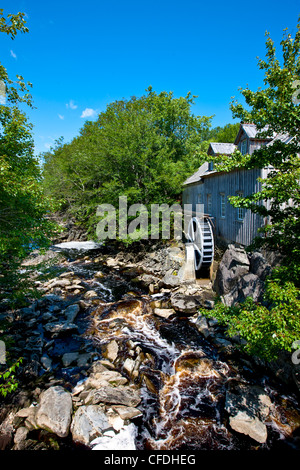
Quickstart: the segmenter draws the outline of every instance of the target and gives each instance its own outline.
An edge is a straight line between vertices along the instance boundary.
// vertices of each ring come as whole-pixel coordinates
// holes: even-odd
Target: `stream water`
[[[86,263],[74,259],[70,264],[72,270],[89,284],[99,295],[100,299],[89,312],[87,329],[85,334],[96,346],[101,354],[113,340],[118,346],[118,355],[115,361],[116,368],[140,388],[142,401],[139,406],[143,416],[136,421],[138,427],[137,448],[149,450],[210,450],[287,449],[300,449],[299,433],[293,432],[300,424],[300,415],[298,397],[263,372],[253,368],[243,358],[225,356],[200,334],[195,325],[195,317],[187,318],[179,317],[175,315],[167,319],[156,316],[152,308],[152,300],[168,302],[168,294],[158,294],[150,296],[131,284],[125,273],[114,271],[98,262]],[[230,428],[225,407],[226,390],[231,381],[238,381],[251,385],[260,385],[270,397],[274,406],[272,417],[267,419],[268,438],[266,443],[260,445],[248,437],[234,431]],[[100,270],[105,274],[100,280],[94,277],[95,272]]]

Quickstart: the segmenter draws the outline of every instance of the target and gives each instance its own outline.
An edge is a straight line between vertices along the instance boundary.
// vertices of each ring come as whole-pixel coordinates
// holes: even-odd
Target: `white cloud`
[[[14,50],[10,50],[10,52],[11,56],[15,59],[17,59],[17,55],[12,51]]]
[[[70,100],[69,103],[66,104],[66,107],[71,109],[73,110],[77,109],[77,107],[79,106],[75,105],[74,100]]]
[[[81,117],[81,118],[94,117],[96,115],[97,111],[91,108],[87,108],[82,112]]]
[[[59,119],[64,120],[64,116],[60,114],[58,114]]]

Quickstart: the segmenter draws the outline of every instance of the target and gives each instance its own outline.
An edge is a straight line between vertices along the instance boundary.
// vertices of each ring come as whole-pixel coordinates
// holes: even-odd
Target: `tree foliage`
[[[234,168],[262,168],[269,167],[271,171],[266,179],[260,179],[261,191],[242,198],[233,196],[230,200],[233,205],[248,208],[253,212],[261,214],[269,222],[260,230],[264,236],[257,239],[256,244],[265,244],[272,249],[278,249],[290,259],[299,259],[300,251],[300,194],[299,190],[300,172],[300,108],[299,99],[295,99],[299,95],[300,75],[300,23],[297,24],[297,31],[294,38],[285,31],[281,44],[282,52],[282,61],[277,58],[275,45],[267,32],[266,45],[266,58],[258,62],[259,68],[264,71],[264,87],[252,92],[249,88],[241,89],[246,105],[233,101],[231,107],[234,117],[246,123],[254,123],[259,131],[259,135],[270,139],[271,145],[262,146],[251,155],[243,155],[238,151],[230,158],[222,157],[222,170],[230,171]],[[290,140],[285,140],[288,135]]]
[[[223,172],[238,168],[268,168],[271,170],[266,179],[260,179],[261,191],[244,197],[231,196],[230,201],[234,206],[248,208],[266,218],[269,222],[261,230],[264,237],[256,238],[255,246],[265,245],[269,249],[281,252],[284,256],[282,265],[273,271],[271,277],[266,280],[265,299],[264,303],[255,303],[251,297],[247,298],[244,303],[228,307],[219,302],[210,313],[202,311],[203,314],[215,317],[226,326],[229,336],[240,335],[246,342],[244,348],[247,352],[270,360],[275,359],[281,351],[292,351],[293,343],[299,340],[300,334],[300,264],[299,260],[300,250],[300,194],[299,190],[300,172],[300,98],[299,94],[300,58],[300,23],[298,23],[296,35],[293,39],[286,31],[281,42],[282,52],[282,65],[277,57],[275,47],[267,32],[266,51],[266,60],[259,60],[259,68],[265,72],[264,88],[253,92],[247,88],[242,90],[246,105],[233,101],[231,107],[235,118],[247,123],[254,123],[259,131],[259,136],[269,138],[270,145],[263,146],[251,155],[242,155],[238,150],[230,157],[222,156],[216,160]]]
[[[240,126],[239,122],[234,124],[229,123],[222,127],[218,126],[208,131],[207,140],[210,142],[235,143],[234,142]]]
[[[172,92],[162,92],[158,94],[149,87],[143,96],[114,102],[109,104],[104,112],[101,112],[95,122],[87,121],[81,130],[80,135],[67,144],[60,140],[52,151],[44,154],[44,184],[46,192],[63,201],[66,207],[78,217],[89,219],[90,224],[97,205],[103,203],[118,205],[119,195],[127,196],[128,204],[139,203],[147,205],[154,203],[172,203],[181,197],[181,187],[183,180],[197,169],[205,157],[208,143],[204,143],[206,133],[211,125],[211,118],[196,116],[191,113],[191,107],[195,98],[189,92],[186,97],[175,98]]]
[[[240,347],[250,354],[258,356],[267,360],[272,360],[276,359],[281,351],[292,351],[293,343],[300,339],[300,315],[299,317],[300,306],[299,291],[292,282],[286,282],[282,284],[273,279],[268,279],[265,294],[265,304],[255,303],[252,298],[248,297],[244,303],[230,307],[226,306],[221,302],[217,303],[212,313],[202,308],[201,313],[206,316],[212,316],[219,320],[220,324],[226,326],[229,337],[233,337],[239,335],[247,342]]]
[[[51,232],[52,225],[45,216],[51,208],[50,202],[44,195],[41,184],[41,174],[38,162],[34,157],[34,147],[32,135],[32,126],[21,107],[25,104],[32,107],[32,98],[29,92],[31,84],[25,82],[21,75],[14,81],[10,79],[4,66],[0,64],[1,99],[0,104],[0,269],[1,273],[0,282],[0,289],[9,283],[16,274],[19,263],[28,253],[33,246],[45,246],[48,241],[48,236]],[[0,10],[0,32],[7,34],[13,40],[18,32],[27,32],[23,13],[3,17],[3,10]]]

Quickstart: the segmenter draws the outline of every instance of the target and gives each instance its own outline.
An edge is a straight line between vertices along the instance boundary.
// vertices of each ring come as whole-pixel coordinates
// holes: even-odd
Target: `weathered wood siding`
[[[238,209],[233,207],[228,200],[228,196],[235,196],[241,193],[246,196],[258,191],[260,187],[260,183],[256,179],[261,176],[261,170],[236,170],[229,173],[218,173],[203,177],[201,182],[186,187],[183,192],[183,204],[192,204],[194,212],[196,209],[196,204],[203,204],[204,213],[210,213],[214,220],[216,231],[216,236],[223,239],[227,242],[235,242],[245,246],[248,246],[258,234],[257,229],[263,225],[264,221],[262,217],[257,214],[253,214],[250,210],[244,210],[242,220],[238,220]],[[225,194],[225,217],[221,217],[221,194]],[[211,212],[208,208],[208,195],[211,195]]]

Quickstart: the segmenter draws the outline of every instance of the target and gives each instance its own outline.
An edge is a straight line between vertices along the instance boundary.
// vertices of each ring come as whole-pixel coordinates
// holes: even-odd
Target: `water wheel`
[[[192,217],[189,223],[188,228],[188,237],[190,242],[193,243],[195,256],[195,269],[197,272],[201,268],[209,268],[213,262],[214,254],[214,241],[212,225],[210,219],[207,217],[200,218],[196,217]]]

